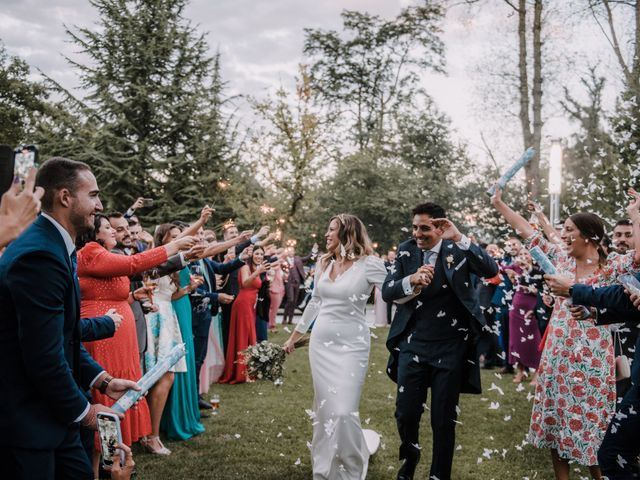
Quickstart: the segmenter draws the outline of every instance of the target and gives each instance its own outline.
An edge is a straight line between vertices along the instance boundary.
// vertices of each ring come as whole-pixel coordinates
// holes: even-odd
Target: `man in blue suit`
[[[394,270],[387,276],[381,293],[386,302],[396,302],[398,306],[387,340],[387,347],[391,354],[387,370],[390,377],[397,383],[396,420],[401,441],[400,458],[405,460],[397,476],[398,480],[412,480],[420,457],[419,425],[429,387],[431,390],[431,424],[433,432],[433,448],[430,478],[450,480],[454,449],[456,410],[460,393],[481,393],[480,374],[476,343],[477,335],[485,324],[485,319],[477,298],[473,276],[491,278],[497,274],[498,266],[486,252],[459,232],[453,223],[446,219],[445,211],[436,204],[426,203],[413,208],[413,237],[399,246]]]
[[[36,184],[46,190],[42,199],[42,215],[16,240],[10,245],[0,259],[0,307],[3,313],[0,322],[0,391],[4,392],[0,406],[0,460],[5,478],[18,479],[93,479],[93,474],[90,462],[80,442],[79,424],[96,429],[96,414],[101,411],[114,412],[106,406],[88,403],[84,391],[94,387],[115,399],[131,388],[139,389],[135,382],[112,378],[90,357],[81,345],[80,310],[80,293],[76,270],[75,237],[93,228],[94,214],[102,210],[95,178],[86,164],[61,158],[53,158],[44,163],[37,174]]]
[[[244,265],[247,255],[247,251],[242,251],[235,259],[223,263],[207,258],[197,260],[204,278],[204,282],[190,297],[192,308],[192,318],[194,341],[194,348],[196,372],[195,378],[197,391],[199,391],[199,384],[200,372],[207,353],[209,333],[212,319],[218,312],[220,304],[227,305],[233,302],[234,296],[218,291],[215,275],[230,275]],[[212,409],[211,405],[199,395],[199,409]],[[204,231],[201,227],[196,234],[200,242],[204,242]]]
[[[598,453],[598,461],[603,475],[610,480],[632,480],[637,478],[634,471],[637,467],[637,460],[640,453],[640,376],[640,338],[635,344],[635,354],[632,366],[631,385],[617,406],[617,411],[608,428]],[[586,285],[574,284],[571,279],[557,275],[546,275],[545,278],[554,294],[571,298],[575,307],[571,310],[575,319],[584,320],[585,313],[581,306],[596,307],[596,324],[601,325],[624,322],[640,322],[640,300],[637,296],[627,297],[621,284],[597,288]],[[640,275],[635,276],[640,280]]]

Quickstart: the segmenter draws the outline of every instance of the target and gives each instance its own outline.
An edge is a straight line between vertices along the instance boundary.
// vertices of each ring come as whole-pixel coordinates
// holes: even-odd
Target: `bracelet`
[[[97,388],[102,394],[106,394],[106,390],[109,384],[113,379],[113,377],[112,376],[107,374],[103,379],[100,384]]]

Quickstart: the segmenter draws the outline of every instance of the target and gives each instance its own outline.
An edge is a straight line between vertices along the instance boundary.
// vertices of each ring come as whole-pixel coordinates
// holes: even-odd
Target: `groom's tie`
[[[423,251],[423,265],[430,265],[430,260],[433,255],[435,255],[436,252],[434,252],[430,250],[427,250]]]

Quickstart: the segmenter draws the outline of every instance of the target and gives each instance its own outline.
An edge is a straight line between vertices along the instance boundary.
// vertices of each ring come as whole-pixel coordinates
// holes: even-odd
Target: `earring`
[[[345,246],[342,244],[340,244],[340,253],[343,258],[346,258],[347,254]]]

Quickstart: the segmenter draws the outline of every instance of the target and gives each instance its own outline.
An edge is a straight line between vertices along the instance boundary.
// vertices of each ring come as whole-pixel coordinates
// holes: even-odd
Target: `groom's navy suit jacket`
[[[498,272],[498,267],[494,260],[481,248],[472,242],[468,250],[462,250],[453,241],[443,240],[437,260],[443,264],[447,281],[456,296],[469,313],[470,325],[472,337],[467,354],[468,365],[467,374],[463,381],[462,393],[481,393],[480,374],[475,345],[475,338],[486,322],[478,301],[473,275],[488,278],[495,276]],[[382,295],[385,302],[391,302],[407,298],[402,285],[403,278],[416,272],[423,263],[423,253],[417,246],[415,240],[411,239],[399,245],[395,265],[388,275],[382,289]],[[397,311],[392,322],[386,344],[390,354],[387,372],[392,381],[397,381],[397,368],[400,342],[410,333],[411,327],[415,319],[418,297],[414,297],[408,301],[397,305]],[[450,256],[450,262],[445,261]]]
[[[10,245],[0,259],[0,400],[0,447],[48,450],[59,447],[72,423],[83,413],[88,403],[84,393],[98,374],[103,370],[90,356],[81,344],[80,311],[80,292],[77,278],[72,273],[72,266],[65,243],[60,233],[48,219],[40,216],[21,236]]]

